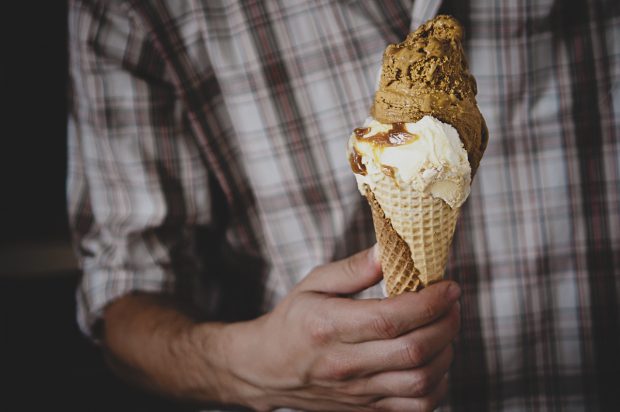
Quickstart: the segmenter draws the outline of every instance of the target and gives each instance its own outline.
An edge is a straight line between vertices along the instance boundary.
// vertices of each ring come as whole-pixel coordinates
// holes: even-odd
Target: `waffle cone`
[[[443,278],[450,248],[459,212],[459,208],[453,209],[442,200],[414,190],[401,188],[390,178],[382,180],[372,191],[366,186],[366,196],[371,206],[375,230],[378,243],[387,296],[394,296],[407,291],[416,291]]]

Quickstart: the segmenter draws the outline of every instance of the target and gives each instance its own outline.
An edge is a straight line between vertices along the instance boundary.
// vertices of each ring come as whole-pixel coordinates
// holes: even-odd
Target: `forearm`
[[[103,341],[107,360],[112,369],[123,379],[151,391],[179,400],[203,405],[212,403],[221,404],[241,403],[240,395],[242,382],[236,382],[235,375],[228,369],[226,336],[227,325],[216,323],[197,323],[172,300],[162,296],[141,294],[125,296],[110,304],[105,313]]]

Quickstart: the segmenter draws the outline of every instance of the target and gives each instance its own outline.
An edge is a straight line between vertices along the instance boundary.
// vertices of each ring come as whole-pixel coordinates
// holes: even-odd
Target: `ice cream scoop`
[[[383,180],[384,174],[394,179],[397,185],[402,187],[409,186],[420,192],[442,199],[453,208],[459,208],[470,193],[471,170],[466,151],[456,131],[453,127],[430,116],[426,116],[416,122],[385,124],[368,117],[363,127],[355,130],[349,141],[350,160],[359,164],[353,166],[360,170],[355,174],[360,192],[365,194],[366,186],[372,190]]]

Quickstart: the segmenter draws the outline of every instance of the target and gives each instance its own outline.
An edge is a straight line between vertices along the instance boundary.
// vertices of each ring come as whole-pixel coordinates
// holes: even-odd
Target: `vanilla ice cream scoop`
[[[417,122],[383,124],[372,118],[368,118],[362,128],[356,129],[349,139],[349,159],[357,180],[359,190],[364,195],[367,187],[373,190],[385,178],[393,179],[399,187],[409,186],[415,190],[443,200],[452,208],[459,208],[465,201],[470,193],[471,169],[466,151],[456,129],[450,125],[442,122],[431,116],[425,116]]]

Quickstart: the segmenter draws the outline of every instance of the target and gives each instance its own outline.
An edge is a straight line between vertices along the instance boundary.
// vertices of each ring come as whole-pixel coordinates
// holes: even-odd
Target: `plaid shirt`
[[[91,335],[106,303],[131,291],[161,291],[187,297],[201,307],[205,319],[248,319],[271,308],[315,266],[347,256],[374,243],[371,214],[357,188],[344,151],[349,132],[367,117],[385,45],[402,40],[410,30],[440,11],[452,14],[464,22],[469,65],[478,82],[478,101],[491,133],[488,147],[457,227],[447,275],[462,285],[462,329],[451,374],[450,407],[455,410],[602,410],[617,398],[613,384],[620,367],[620,126],[620,6],[614,1],[413,1],[171,1],[73,1],[70,8],[70,61],[72,101],[70,128],[69,209],[84,276],[78,291],[79,323]],[[363,296],[381,295],[376,287]]]

